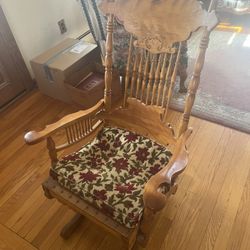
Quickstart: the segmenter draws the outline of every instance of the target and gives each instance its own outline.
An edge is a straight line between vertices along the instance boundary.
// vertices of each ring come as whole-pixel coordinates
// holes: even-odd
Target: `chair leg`
[[[151,210],[147,208],[145,208],[143,216],[143,219],[140,227],[140,231],[138,237],[138,241],[143,247],[147,247],[146,246],[150,238],[150,234],[152,230],[154,222],[155,217],[155,213]]]
[[[60,236],[64,239],[68,239],[72,234],[75,230],[80,224],[83,217],[81,214],[77,213],[70,221],[70,222],[65,225],[61,231]]]

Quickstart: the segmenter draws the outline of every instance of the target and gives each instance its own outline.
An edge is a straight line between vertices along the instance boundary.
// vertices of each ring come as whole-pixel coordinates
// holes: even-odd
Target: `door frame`
[[[0,63],[6,72],[10,80],[13,84],[17,83],[23,85],[25,89],[25,93],[33,89],[35,85],[33,81],[26,65],[16,41],[9,25],[6,17],[0,3]],[[15,99],[19,97],[17,96]]]

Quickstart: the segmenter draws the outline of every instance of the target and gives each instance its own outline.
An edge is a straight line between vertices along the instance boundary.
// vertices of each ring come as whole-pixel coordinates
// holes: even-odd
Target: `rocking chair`
[[[145,245],[149,238],[152,221],[156,213],[163,209],[169,196],[177,191],[177,178],[186,168],[188,161],[188,155],[185,144],[192,131],[188,126],[191,112],[199,82],[203,66],[210,33],[217,23],[217,19],[213,10],[214,1],[212,1],[208,12],[202,10],[199,2],[195,0],[161,0],[157,1],[123,0],[103,0],[100,6],[101,10],[107,15],[107,31],[105,69],[105,89],[104,98],[93,107],[67,116],[39,132],[31,131],[25,135],[26,143],[32,145],[46,139],[50,158],[52,164],[49,177],[43,184],[45,195],[50,199],[55,198],[78,213],[63,229],[61,236],[67,239],[78,224],[82,216],[87,218],[122,239],[127,245],[128,250],[132,248],[136,240]],[[202,26],[203,34],[193,75],[189,85],[184,111],[178,132],[168,123],[170,102],[173,91],[183,41],[187,40],[191,33]],[[125,86],[123,102],[119,106],[111,105],[113,22],[114,18],[118,18],[131,35],[128,51],[128,60],[126,70]],[[65,156],[59,160],[57,153],[81,142],[81,149]],[[57,146],[53,138],[59,131],[61,140],[65,138],[65,143]]]

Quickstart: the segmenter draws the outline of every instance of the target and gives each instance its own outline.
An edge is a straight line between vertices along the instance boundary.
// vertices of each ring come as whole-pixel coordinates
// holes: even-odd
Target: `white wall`
[[[47,49],[53,46],[67,37],[76,38],[87,30],[88,30],[86,22],[83,13],[80,1],[78,0],[0,0],[0,3],[22,54],[30,72],[31,70],[29,61],[33,58]],[[64,17],[68,32],[62,35],[61,36],[57,22],[62,19]]]

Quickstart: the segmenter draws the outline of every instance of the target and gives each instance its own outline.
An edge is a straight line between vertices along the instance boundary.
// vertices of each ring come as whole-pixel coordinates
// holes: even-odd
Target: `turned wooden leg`
[[[150,234],[152,230],[154,224],[155,214],[153,211],[147,208],[144,209],[143,219],[141,224],[139,233],[138,237],[138,241],[143,247],[147,247],[146,246],[150,238]]]
[[[61,231],[60,235],[63,239],[67,239],[71,236],[74,231],[80,224],[83,217],[82,215],[77,213],[70,221],[70,222],[65,225]]]

